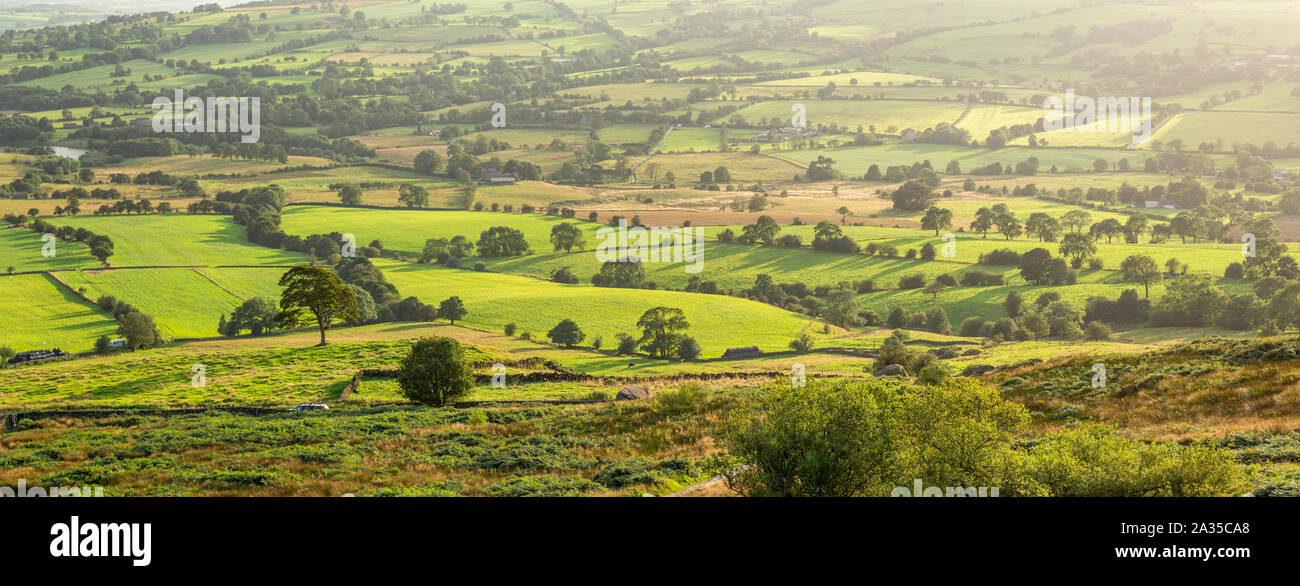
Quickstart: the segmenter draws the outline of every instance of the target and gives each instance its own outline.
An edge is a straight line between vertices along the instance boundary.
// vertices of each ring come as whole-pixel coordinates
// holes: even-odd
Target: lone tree
[[[1144,297],[1149,299],[1149,286],[1153,283],[1159,282],[1162,278],[1161,272],[1155,261],[1150,256],[1142,255],[1131,255],[1124,260],[1121,266],[1127,280],[1139,282],[1144,285]]]
[[[161,337],[151,316],[137,311],[132,311],[123,315],[119,319],[119,325],[116,332],[125,338],[127,348],[133,350],[151,348],[161,342]]]
[[[448,319],[453,326],[455,321],[465,316],[468,313],[461,299],[457,296],[453,296],[446,299],[441,302],[437,313],[438,317]]]
[[[569,319],[565,319],[560,322],[548,332],[548,338],[554,343],[563,344],[567,347],[570,347],[581,342],[585,339],[585,334],[573,320]]]
[[[689,328],[689,324],[685,318],[684,313],[681,309],[659,306],[646,311],[639,319],[636,325],[644,330],[642,336],[636,344],[653,356],[666,359],[672,356],[677,349],[683,337],[682,332]]]
[[[585,240],[581,230],[576,225],[569,223],[561,223],[554,226],[551,231],[550,240],[553,245],[556,252],[562,251],[569,252],[575,247],[581,249],[585,247]]]
[[[1093,239],[1088,235],[1077,232],[1071,232],[1064,235],[1058,249],[1061,255],[1069,258],[1071,266],[1075,268],[1081,267],[1084,261],[1095,254],[1097,249]]]
[[[940,230],[951,229],[953,215],[951,210],[940,208],[936,206],[931,206],[924,215],[921,221],[922,228],[927,230],[931,229],[935,231],[935,235],[938,237]]]
[[[88,243],[92,256],[102,263],[107,264],[107,259],[114,254],[114,245],[111,239],[106,236],[100,235],[91,239]]]
[[[325,333],[333,319],[356,320],[359,312],[355,295],[335,274],[325,269],[300,264],[284,273],[279,281],[279,286],[284,287],[279,305],[282,311],[274,318],[285,327],[291,327],[309,325],[314,320],[320,331],[320,345],[326,345]]]
[[[397,378],[403,395],[409,399],[427,405],[440,407],[469,394],[475,383],[473,371],[463,346],[456,340],[444,337],[420,338],[414,343],[409,353],[401,362]]]
[[[362,199],[362,190],[357,185],[351,184],[346,184],[337,192],[342,204],[349,205],[357,205],[361,203]]]

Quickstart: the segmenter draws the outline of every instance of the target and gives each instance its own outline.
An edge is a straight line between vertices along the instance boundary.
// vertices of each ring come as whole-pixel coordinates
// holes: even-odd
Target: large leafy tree
[[[426,175],[434,175],[442,168],[442,158],[436,151],[430,150],[424,150],[417,154],[413,162],[413,167],[416,172]]]
[[[581,249],[585,247],[585,240],[581,230],[575,224],[569,223],[561,223],[554,226],[551,231],[550,239],[555,251],[560,251],[569,252],[572,248],[577,248]]]
[[[422,404],[440,407],[469,394],[475,383],[473,369],[463,346],[456,340],[444,337],[422,338],[414,343],[407,356],[401,362],[397,379],[403,395]]]
[[[1143,283],[1144,289],[1144,297],[1149,299],[1149,286],[1160,281],[1162,277],[1161,271],[1153,258],[1145,255],[1131,255],[1122,262],[1121,269],[1124,273],[1127,280]]]
[[[1090,230],[1090,234],[1095,238],[1105,237],[1109,244],[1114,237],[1125,234],[1124,225],[1114,218],[1108,218],[1091,226]]]
[[[253,297],[240,305],[231,315],[226,335],[237,335],[242,330],[247,329],[251,331],[252,335],[257,336],[277,327],[276,319],[277,311],[273,301],[260,297]]]
[[[953,215],[951,210],[931,206],[924,215],[921,221],[921,225],[923,229],[934,230],[937,237],[941,230],[951,229]]]
[[[1059,223],[1074,232],[1077,232],[1091,224],[1091,214],[1084,210],[1071,210],[1062,215]]]
[[[399,195],[398,200],[403,206],[414,208],[418,207],[420,208],[428,206],[429,196],[428,189],[420,185],[408,184],[402,184],[399,188]]]
[[[1044,285],[1049,284],[1048,271],[1048,264],[1052,259],[1051,254],[1048,250],[1041,248],[1035,248],[1022,255],[1019,267],[1021,275],[1027,282],[1033,285]]]
[[[1064,235],[1058,249],[1059,253],[1070,260],[1071,265],[1075,268],[1082,266],[1083,261],[1092,256],[1096,253],[1097,249],[1093,239],[1089,236],[1085,234],[1077,232],[1071,232]]]
[[[1215,323],[1227,308],[1229,300],[1228,295],[1214,285],[1213,281],[1208,275],[1198,274],[1179,277],[1170,282],[1165,293],[1156,305],[1155,310],[1173,318],[1178,324],[1198,326],[1205,328]]]
[[[764,215],[758,217],[754,224],[744,226],[742,236],[738,238],[738,241],[748,244],[760,242],[766,245],[771,245],[774,241],[781,228],[770,216]]]
[[[346,184],[338,191],[338,195],[341,202],[346,205],[359,205],[362,201],[363,194],[361,188],[354,184]]]
[[[1055,240],[1056,235],[1060,230],[1060,225],[1058,221],[1048,214],[1041,212],[1037,212],[1030,215],[1026,222],[1025,227],[1027,232],[1037,237],[1040,241],[1046,241],[1050,242]]]
[[[971,230],[981,232],[983,238],[987,238],[987,232],[994,227],[994,221],[997,215],[989,208],[983,207],[978,209],[973,220],[970,225]]]
[[[453,325],[456,320],[464,317],[468,313],[461,299],[457,296],[452,296],[442,301],[439,306],[438,311],[438,317],[446,319]]]
[[[325,333],[334,319],[355,320],[360,316],[355,295],[335,274],[325,269],[300,264],[284,273],[279,281],[279,286],[284,287],[280,302],[281,311],[275,318],[286,327],[303,326],[315,322],[320,332],[320,345],[326,345]]]
[[[681,309],[659,306],[646,311],[638,320],[637,325],[643,331],[642,336],[638,341],[638,345],[647,351],[651,355],[666,359],[673,355],[689,325]]]
[[[132,311],[119,317],[119,325],[117,331],[126,341],[126,347],[132,350],[149,348],[161,342],[162,338],[155,325],[153,318],[147,314],[136,311]]]
[[[496,226],[482,232],[477,245],[479,255],[485,257],[503,257],[524,255],[528,250],[528,244],[523,232],[517,229],[503,226]]]
[[[548,337],[552,342],[570,347],[581,342],[585,339],[585,334],[573,320],[569,319],[565,319],[560,322],[548,332]]]
[[[604,287],[641,288],[645,280],[645,272],[641,262],[627,262],[607,261],[602,264],[599,272],[591,277],[592,285]]]
[[[891,196],[894,209],[903,210],[925,210],[933,200],[933,188],[920,180],[909,180],[901,185]]]

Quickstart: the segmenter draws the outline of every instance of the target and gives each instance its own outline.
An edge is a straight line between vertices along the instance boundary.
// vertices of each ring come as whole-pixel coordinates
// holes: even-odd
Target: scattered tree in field
[[[937,295],[948,287],[946,285],[936,280],[926,285],[923,289],[923,292],[932,296],[932,301],[937,300]]]
[[[1062,215],[1060,221],[1061,225],[1069,229],[1073,232],[1078,232],[1091,224],[1091,214],[1084,210],[1079,210],[1071,210]]]
[[[424,150],[417,154],[413,163],[413,167],[415,171],[424,175],[435,175],[442,167],[442,158],[436,151],[430,150]]]
[[[681,309],[659,306],[646,311],[638,320],[637,325],[643,332],[641,338],[637,341],[637,345],[653,356],[666,359],[673,355],[684,336],[683,332],[688,329],[689,325]]]
[[[1060,225],[1058,221],[1048,214],[1041,212],[1034,212],[1027,220],[1025,226],[1026,232],[1037,237],[1040,242],[1045,241],[1050,242],[1055,241],[1056,235],[1060,230]]]
[[[998,215],[989,208],[981,208],[976,211],[975,219],[971,222],[970,227],[972,231],[980,232],[983,238],[986,238],[988,231],[994,227],[994,221]]]
[[[569,319],[564,319],[551,329],[548,333],[548,337],[553,343],[562,344],[566,347],[571,347],[582,342],[585,338],[585,334],[573,320]]]
[[[343,186],[338,192],[338,196],[341,202],[346,205],[359,205],[362,201],[362,192],[361,188],[353,184],[348,184]]]
[[[1144,297],[1149,299],[1149,286],[1160,281],[1163,277],[1156,263],[1150,256],[1142,255],[1131,255],[1122,262],[1121,269],[1124,273],[1126,280],[1143,283],[1144,289]]]
[[[320,345],[326,345],[325,333],[334,319],[355,320],[359,316],[355,294],[334,273],[322,268],[300,265],[284,273],[279,281],[279,286],[284,287],[279,305],[281,310],[275,319],[286,327],[305,326],[315,321],[320,333]]]
[[[107,264],[107,259],[114,254],[114,245],[110,237],[99,235],[91,239],[88,243],[90,249],[91,255],[102,263]]]
[[[829,292],[827,296],[827,302],[822,311],[821,316],[829,323],[846,328],[854,326],[859,323],[858,315],[861,310],[861,304],[858,300],[854,291],[847,289],[838,288]]]
[[[575,224],[567,223],[561,223],[554,226],[551,231],[550,240],[556,252],[560,251],[569,252],[574,248],[581,249],[585,247],[585,240],[582,231]]]
[[[935,206],[928,208],[921,221],[921,225],[923,229],[934,230],[937,237],[940,231],[952,228],[952,219],[953,215],[951,210],[939,208]]]
[[[496,226],[483,231],[477,244],[477,249],[480,256],[487,257],[503,257],[523,255],[528,252],[528,244],[523,232],[517,229],[503,226]]]
[[[441,407],[468,395],[472,390],[475,383],[473,369],[462,345],[451,337],[421,338],[413,344],[411,350],[401,362],[397,378],[403,395],[409,399],[430,406]]]
[[[924,210],[930,205],[934,198],[933,188],[921,180],[914,180],[905,181],[891,196],[894,209],[915,211]]]
[[[353,284],[347,284],[347,287],[352,290],[356,298],[357,304],[357,313],[355,318],[347,320],[350,325],[357,325],[375,322],[379,317],[377,304],[376,304],[372,295],[365,289],[360,286]]]
[[[277,311],[273,301],[260,297],[254,297],[245,301],[232,313],[229,321],[226,325],[227,329],[222,335],[237,336],[241,331],[246,329],[250,331],[252,335],[258,336],[277,327],[276,317]]]
[[[428,189],[420,185],[408,184],[402,184],[399,188],[398,202],[409,208],[420,208],[427,207],[429,200],[429,194]]]
[[[1086,259],[1096,254],[1097,249],[1094,240],[1087,235],[1076,232],[1071,232],[1064,235],[1058,248],[1060,254],[1069,259],[1071,267],[1080,268]]]
[[[161,342],[162,338],[156,327],[152,317],[139,311],[132,311],[119,317],[117,333],[125,339],[126,348],[132,350],[151,348]]]
[[[602,264],[599,272],[590,278],[594,286],[604,287],[640,288],[645,283],[645,272],[641,262],[623,262],[607,261]]]
[[[1003,303],[1003,307],[1005,308],[1007,315],[1013,318],[1020,316],[1023,311],[1023,297],[1018,291],[1012,290],[1008,294]]]
[[[679,360],[688,361],[698,358],[702,352],[702,348],[694,338],[689,336],[686,336],[681,339],[676,351],[676,356]]]
[[[441,302],[437,311],[438,318],[448,319],[451,324],[467,315],[467,311],[461,299],[457,296],[451,296]]]

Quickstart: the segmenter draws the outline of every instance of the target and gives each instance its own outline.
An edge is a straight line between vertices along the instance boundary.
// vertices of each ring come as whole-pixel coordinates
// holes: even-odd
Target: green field
[[[825,149],[786,151],[774,151],[771,155],[805,165],[821,156],[831,157],[836,163],[836,168],[847,174],[861,177],[870,165],[876,164],[883,168],[894,165],[908,165],[929,159],[936,170],[943,170],[949,161],[957,160],[965,171],[995,162],[1013,165],[1032,156],[1040,160],[1040,172],[1055,166],[1062,171],[1071,169],[1090,170],[1094,161],[1100,158],[1112,162],[1126,158],[1133,166],[1140,166],[1150,154],[1138,151],[1076,148],[1069,149],[1035,148],[976,149],[944,145],[911,144],[907,145],[853,146]]]
[[[58,278],[75,289],[86,288],[86,297],[93,300],[105,295],[110,295],[129,303],[145,313],[152,315],[164,339],[217,336],[216,325],[221,314],[230,314],[245,298],[259,295],[277,301],[280,293],[276,283],[284,269],[255,269],[251,268],[198,270],[178,268],[174,269],[129,269],[58,273]]]
[[[1204,142],[1214,143],[1221,139],[1226,146],[1241,143],[1250,143],[1260,146],[1267,142],[1273,142],[1281,146],[1296,143],[1300,133],[1300,114],[1252,112],[1231,112],[1210,111],[1185,113],[1153,135],[1153,139],[1164,141],[1181,140],[1189,146],[1198,145]],[[1231,102],[1222,109],[1233,109],[1236,102]]]
[[[367,244],[376,239],[382,240],[386,249],[418,256],[423,249],[425,241],[431,238],[451,238],[460,234],[472,242],[477,242],[481,232],[495,226],[505,226],[521,230],[534,251],[545,252],[553,248],[549,241],[551,228],[560,223],[574,223],[584,230],[589,248],[596,244],[595,233],[600,225],[586,221],[539,214],[412,210],[383,210],[355,209],[319,206],[292,206],[283,213],[282,227],[287,233],[305,236],[314,233],[340,232],[355,234],[358,245]],[[492,188],[479,189],[479,198],[490,203]]]
[[[837,124],[842,128],[854,129],[858,126],[887,134],[897,134],[906,128],[921,131],[943,122],[954,123],[966,109],[965,104],[937,101],[832,100],[799,102],[782,100],[775,100],[760,103],[740,110],[727,118],[740,117],[747,121],[755,123],[761,120],[775,118],[782,121],[791,121],[793,104],[802,103],[806,109],[806,122],[810,126]]]
[[[464,323],[499,331],[508,323],[515,323],[520,331],[541,337],[564,318],[574,319],[587,335],[587,342],[601,336],[606,347],[616,343],[615,335],[620,332],[637,333],[636,320],[647,310],[657,306],[677,307],[683,310],[691,326],[688,333],[699,341],[706,358],[716,357],[729,347],[756,345],[765,350],[781,350],[810,322],[809,318],[756,302],[724,296],[664,291],[648,292],[640,290],[557,284],[521,276],[448,269],[439,266],[383,262],[377,263],[402,295],[413,295],[425,302],[435,304],[452,295],[461,297],[468,311]]]
[[[43,235],[27,229],[5,227],[0,229],[0,265],[0,269],[7,272],[9,267],[13,267],[15,272],[62,270],[77,268],[92,268],[100,265],[99,261],[91,256],[88,247],[82,243],[70,242],[59,240],[54,241],[53,256],[48,258],[42,254],[47,243],[41,239]]]
[[[97,234],[107,235],[113,240],[115,253],[108,261],[114,266],[176,266],[269,265],[290,266],[304,262],[305,258],[300,254],[258,246],[247,242],[244,228],[234,223],[229,216],[174,214],[155,214],[136,216],[117,215],[105,216],[82,216],[52,220],[54,224],[86,228]]]
[[[9,346],[17,352],[29,350],[60,348],[67,352],[85,352],[93,348],[94,340],[101,336],[113,336],[117,325],[112,317],[78,298],[75,294],[59,286],[47,275],[16,275],[12,276],[0,276],[0,298],[5,299],[5,311],[0,312],[0,345]]]

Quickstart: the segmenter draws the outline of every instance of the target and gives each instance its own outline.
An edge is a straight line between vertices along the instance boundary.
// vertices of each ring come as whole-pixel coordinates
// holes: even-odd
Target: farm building
[[[516,178],[513,174],[504,173],[495,168],[486,168],[482,169],[479,181],[480,184],[497,185],[511,185],[516,182]]]
[[[761,355],[762,351],[756,346],[747,346],[749,347],[729,348],[723,353],[723,358],[732,358],[754,356]]]

